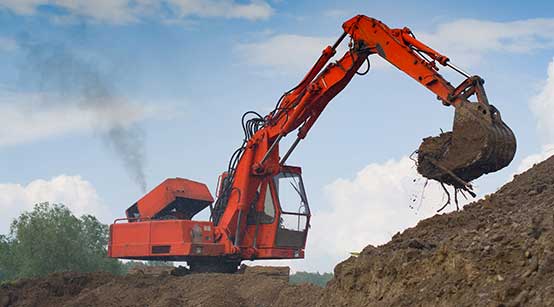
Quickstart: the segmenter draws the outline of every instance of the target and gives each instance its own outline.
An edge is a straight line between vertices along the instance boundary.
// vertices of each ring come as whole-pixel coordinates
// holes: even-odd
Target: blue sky
[[[0,129],[0,191],[1,232],[7,232],[9,220],[38,201],[62,201],[79,213],[95,213],[108,223],[143,194],[135,179],[136,173],[107,134],[114,125],[121,129],[124,149],[142,153],[133,162],[142,162],[148,190],[167,177],[183,177],[204,182],[213,190],[220,172],[226,167],[230,155],[241,142],[240,116],[249,109],[267,113],[282,93],[295,85],[313,64],[326,44],[332,44],[341,33],[341,23],[359,13],[382,20],[391,27],[409,26],[419,38],[450,57],[452,62],[485,79],[489,100],[498,107],[518,138],[518,154],[509,168],[476,181],[481,196],[495,190],[517,171],[548,155],[554,142],[554,104],[548,69],[554,55],[554,3],[540,0],[527,5],[517,1],[484,1],[449,3],[442,1],[398,2],[394,5],[364,1],[317,1],[229,1],[143,0],[84,1],[0,0],[0,112],[4,123]],[[331,104],[288,163],[301,165],[315,219],[305,260],[292,263],[295,269],[329,271],[337,261],[368,244],[383,244],[394,232],[414,225],[420,218],[432,215],[441,202],[440,191],[428,193],[420,210],[409,209],[412,193],[421,198],[420,186],[406,183],[416,177],[406,157],[417,148],[421,138],[450,129],[454,109],[443,107],[431,93],[388,64],[372,58],[372,70],[368,76],[357,77]],[[327,250],[321,240],[337,240],[334,250]],[[456,74],[444,72],[455,83],[462,81]],[[351,237],[350,243],[339,242],[339,235]],[[106,103],[96,103],[97,97],[110,100]]]

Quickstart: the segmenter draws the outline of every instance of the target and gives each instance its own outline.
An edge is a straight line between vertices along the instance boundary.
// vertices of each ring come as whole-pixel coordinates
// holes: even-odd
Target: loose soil
[[[462,211],[439,215],[419,222],[417,226],[394,236],[390,242],[380,247],[367,246],[357,258],[352,257],[336,266],[334,278],[328,285],[319,306],[554,306],[554,157],[551,157],[502,187],[499,191],[464,207]]]
[[[131,274],[124,276],[116,276],[106,273],[56,273],[45,278],[27,279],[4,285],[0,289],[0,306],[131,306],[212,306],[216,307],[241,306],[308,306],[318,300],[323,289],[313,285],[289,285],[287,280],[261,274],[219,274],[215,273],[191,274],[183,276],[140,274]]]
[[[351,257],[335,267],[335,276],[325,288],[308,285],[290,285],[284,279],[262,274],[192,274],[183,276],[136,274],[118,276],[102,273],[79,274],[75,273],[57,273],[44,278],[21,280],[0,286],[0,306],[554,306],[554,156],[504,185],[495,193],[464,207],[461,211],[438,215],[420,222],[414,227],[394,236],[390,242],[380,247],[368,246],[356,257]]]
[[[516,142],[515,137],[510,129],[501,119],[499,114],[491,117],[491,110],[480,104],[467,102],[457,107],[454,120],[453,131],[442,133],[438,136],[425,138],[418,149],[418,172],[423,176],[459,188],[465,186],[463,182],[467,183],[485,174],[502,169],[512,161],[516,150]],[[462,182],[454,177],[446,170],[456,175]]]

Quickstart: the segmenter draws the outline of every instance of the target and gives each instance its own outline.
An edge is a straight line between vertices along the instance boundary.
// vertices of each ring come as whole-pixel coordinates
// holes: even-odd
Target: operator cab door
[[[275,199],[278,203],[278,210],[277,229],[275,239],[275,246],[282,248],[286,247],[295,248],[304,248],[309,226],[310,212],[301,174],[300,168],[296,167],[283,167],[281,172],[273,178],[273,186],[275,193]]]
[[[278,209],[272,178],[267,178],[260,183],[257,192],[257,200],[254,208],[251,208],[247,217],[247,231],[248,235],[245,238],[245,245],[257,248],[270,248],[274,247],[274,241],[276,229]]]
[[[282,171],[278,174],[272,177],[267,178],[261,182],[258,188],[255,205],[250,211],[247,217],[247,234],[243,243],[247,246],[251,246],[255,248],[270,248],[301,249],[305,247],[307,232],[309,225],[310,213],[305,192],[300,173],[300,168],[294,167],[283,167]]]

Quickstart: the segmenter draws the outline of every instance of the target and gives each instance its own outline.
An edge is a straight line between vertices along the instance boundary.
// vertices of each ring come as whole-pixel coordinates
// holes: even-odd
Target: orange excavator
[[[423,176],[467,191],[471,189],[470,181],[484,174],[499,170],[510,163],[516,151],[516,141],[513,133],[502,120],[498,110],[489,104],[483,86],[484,82],[479,76],[471,76],[451,63],[450,59],[417,40],[409,28],[391,29],[378,20],[358,14],[343,24],[344,32],[334,44],[325,48],[318,60],[298,85],[282,95],[274,109],[266,117],[252,111],[246,112],[241,119],[245,137],[243,143],[232,155],[227,170],[219,177],[215,201],[205,184],[181,178],[167,179],[126,210],[126,218],[118,219],[110,227],[109,256],[116,258],[146,260],[186,261],[192,272],[235,272],[242,260],[277,259],[294,259],[303,258],[311,216],[300,167],[287,165],[286,162],[301,140],[305,138],[329,102],[344,89],[356,74],[362,75],[369,71],[369,56],[376,54],[392,64],[438,96],[443,105],[455,107],[453,131],[425,139],[418,150],[418,170]],[[438,73],[438,64],[451,68],[466,78],[459,86],[453,86]],[[327,64],[335,54],[338,46],[349,35],[349,50],[338,61]],[[280,140],[297,130],[296,139],[284,154],[280,155]],[[191,220],[197,213],[209,207],[210,221]]]

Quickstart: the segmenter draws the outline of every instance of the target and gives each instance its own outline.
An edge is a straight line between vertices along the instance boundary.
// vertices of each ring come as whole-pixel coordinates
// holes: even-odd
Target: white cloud
[[[21,15],[34,15],[38,13],[38,8],[43,5],[50,5],[67,11],[70,15],[56,15],[52,14],[52,18],[57,22],[61,17],[64,21],[71,20],[68,16],[84,17],[99,22],[118,24],[125,24],[138,21],[145,17],[157,15],[162,19],[174,19],[173,15],[184,17],[194,16],[203,17],[216,17],[233,18],[253,20],[266,19],[272,15],[273,10],[269,4],[264,1],[252,1],[248,3],[242,3],[232,0],[166,0],[162,1],[152,0],[97,0],[93,1],[85,0],[0,0],[0,6]]]
[[[80,0],[0,0],[0,6],[9,9],[18,14],[25,15],[33,15],[37,13],[37,7],[44,5],[51,5],[66,10],[71,14],[91,18],[100,22],[121,23],[128,23],[136,20],[131,6],[131,2],[127,0],[98,0],[94,1]]]
[[[52,96],[42,93],[16,93],[4,91],[0,91],[0,120],[3,124],[0,128],[0,146],[20,144],[65,134],[96,132],[104,132],[115,126],[121,125],[125,127],[145,119],[158,116],[163,113],[157,108],[141,104],[132,104],[125,101],[118,103],[93,105],[85,108],[76,103],[57,100],[62,99],[70,100],[68,97]]]
[[[15,13],[20,14],[28,15],[33,13],[35,9],[35,7],[41,4],[45,3],[45,1],[41,0],[1,0],[0,3],[0,7],[7,8],[8,8],[14,11]]]
[[[266,39],[257,41],[237,44],[233,49],[243,63],[262,68],[270,73],[295,74],[300,74],[307,73],[320,56],[325,47],[331,45],[336,41],[338,37],[308,36],[289,34],[271,34]],[[335,57],[342,57],[347,50],[346,42],[343,42],[338,49]],[[383,60],[372,57],[371,62],[372,68],[385,66]],[[366,69],[364,65],[362,69]]]
[[[539,153],[530,155],[522,159],[515,173],[515,174],[519,174],[524,172],[532,167],[536,164],[541,162],[545,160],[551,156],[554,155],[554,144],[548,144],[543,146],[542,151]]]
[[[166,1],[178,8],[177,14],[184,17],[192,15],[203,17],[214,17],[237,18],[242,18],[251,20],[266,19],[272,15],[273,11],[270,5],[263,1],[256,1],[243,4],[228,0],[170,0]]]
[[[266,68],[279,72],[290,73],[302,71],[307,71],[320,55],[322,51],[327,45],[332,44],[333,39],[328,37],[320,37],[306,36],[287,34],[273,35],[264,41],[240,44],[235,47],[235,50],[241,58],[249,64]]]
[[[294,271],[330,272],[337,263],[349,257],[351,252],[359,252],[369,244],[380,245],[388,242],[394,234],[416,225],[418,221],[435,215],[437,210],[446,202],[446,196],[438,183],[430,180],[425,187],[425,179],[418,174],[413,161],[406,156],[398,160],[390,160],[384,163],[372,163],[357,173],[354,178],[336,180],[325,187],[323,193],[328,202],[324,209],[312,208],[311,228],[308,234],[305,260],[295,260],[255,261],[254,265],[267,265],[288,266]],[[449,189],[453,203],[440,212],[449,212],[455,209],[453,192]],[[459,196],[460,207],[470,202]]]
[[[8,183],[0,184],[0,234],[4,234],[8,232],[11,221],[25,211],[32,210],[33,204],[44,202],[57,203],[61,203],[67,206],[75,215],[92,214],[105,223],[109,223],[112,218],[107,206],[101,200],[92,184],[78,176],[73,176],[61,175],[48,180],[38,179],[33,181],[26,185]]]
[[[530,100],[530,109],[537,119],[538,123],[537,127],[544,143],[554,144],[554,58],[549,64],[547,70],[547,78],[540,92]]]
[[[434,31],[427,33],[413,29],[418,39],[438,51],[450,57],[452,62],[464,67],[470,67],[479,63],[485,55],[495,52],[527,54],[537,50],[546,49],[554,47],[554,19],[531,19],[508,22],[497,22],[469,19],[462,19],[455,21],[439,24]],[[337,37],[315,36],[307,36],[292,34],[278,34],[264,37],[257,41],[238,44],[235,48],[243,62],[268,69],[273,73],[277,72],[298,73],[307,71],[318,57],[325,46],[333,44]],[[375,55],[371,57],[372,68],[390,67],[391,65]],[[324,13],[329,16],[347,13],[340,10],[332,10]],[[345,50],[343,49],[337,53],[341,57]]]
[[[313,247],[323,252],[329,251],[334,257],[347,257],[349,251],[359,251],[368,244],[376,245],[385,243],[397,232],[414,225],[421,219],[434,215],[443,203],[443,192],[441,187],[433,182],[429,182],[423,194],[423,179],[418,175],[413,161],[406,156],[399,160],[390,160],[382,164],[374,163],[368,165],[352,179],[339,179],[325,187],[325,192],[330,202],[330,209],[320,213],[314,217],[314,227],[312,235],[312,242],[327,242],[324,249],[322,245]],[[328,246],[334,246],[334,250],[328,251]],[[451,205],[446,211],[455,208]]]
[[[554,48],[554,19],[530,19],[507,22],[499,22],[470,19],[462,19],[450,22],[439,24],[436,30],[430,33],[421,33],[415,29],[412,29],[419,39],[438,51],[450,57],[453,62],[465,66],[477,65],[486,54],[494,52],[528,54],[536,50]]]
[[[554,154],[554,58],[549,64],[547,70],[547,78],[538,94],[530,99],[529,106],[531,111],[537,120],[537,126],[538,132],[541,138],[542,146],[542,152],[528,156],[521,160],[516,173],[521,173],[530,168],[535,164],[545,160]]]
[[[339,179],[326,186],[324,190],[325,195],[329,202],[326,210],[316,211],[313,216],[312,227],[308,240],[307,253],[309,260],[305,263],[293,264],[297,269],[320,270],[330,271],[337,262],[350,256],[349,252],[358,252],[369,244],[378,245],[386,243],[395,233],[416,225],[419,220],[432,216],[446,201],[443,191],[439,184],[430,180],[424,189],[425,180],[417,173],[413,161],[406,156],[398,160],[391,160],[381,164],[377,163],[370,164],[350,179]],[[455,205],[451,204],[443,212],[447,212],[455,209]],[[461,197],[460,206],[468,202]]]

